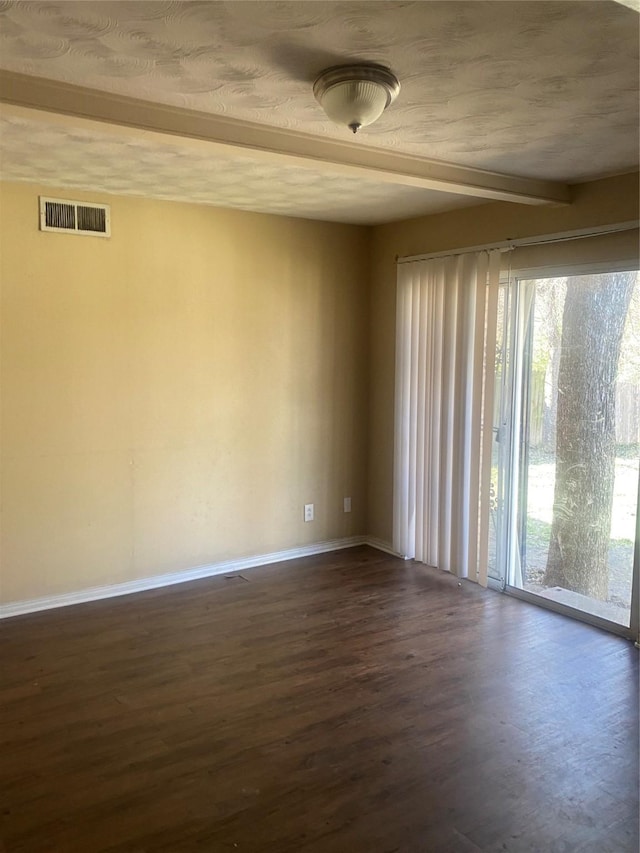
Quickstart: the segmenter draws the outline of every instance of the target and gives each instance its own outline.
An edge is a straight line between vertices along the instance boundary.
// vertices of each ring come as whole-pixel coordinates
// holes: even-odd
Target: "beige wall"
[[[393,416],[394,406],[396,257],[470,247],[517,238],[551,234],[638,220],[638,175],[635,173],[573,187],[573,203],[567,206],[535,207],[504,203],[494,203],[377,227],[372,234],[372,253],[369,444],[368,487],[368,531],[374,538],[390,543],[392,536]],[[565,259],[594,261],[585,241],[566,243]],[[637,258],[637,235],[632,239],[624,239],[619,242]],[[557,250],[552,257],[557,261]]]
[[[39,188],[28,184],[4,184],[1,189],[2,375],[2,513],[1,590],[4,603],[141,578],[241,556],[259,554],[333,538],[365,533],[369,233],[367,229],[181,204]],[[38,192],[45,195],[111,203],[112,239],[38,232]],[[316,521],[303,523],[303,503],[315,502]],[[343,514],[343,496],[353,497],[353,513]]]
[[[1,366],[2,378],[0,594],[5,603],[147,577],[228,559],[264,553],[333,538],[367,533],[387,543],[391,540],[396,256],[440,251],[515,238],[600,226],[638,218],[638,177],[623,176],[576,187],[572,206],[534,207],[496,203],[369,229],[181,204],[47,189],[25,184],[0,184]],[[111,203],[113,235],[110,240],[38,232],[38,193]],[[303,503],[315,502],[316,522],[303,524]],[[343,496],[353,497],[353,513],[342,513]]]

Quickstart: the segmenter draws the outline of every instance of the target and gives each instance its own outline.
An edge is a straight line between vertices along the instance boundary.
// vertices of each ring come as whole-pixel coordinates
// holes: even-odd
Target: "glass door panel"
[[[506,447],[505,442],[508,413],[507,401],[509,397],[508,388],[511,373],[509,368],[511,348],[509,334],[511,313],[509,303],[512,291],[504,281],[499,287],[497,313],[495,366],[495,383],[490,491],[489,534],[488,538],[489,548],[487,569],[489,578],[503,587],[505,582],[504,565],[504,514],[502,510],[505,504],[505,497]]]
[[[637,273],[627,272],[518,281],[514,287],[509,364],[503,384],[505,407],[498,435],[502,445],[497,450],[497,480],[503,496],[498,511],[501,540],[495,543],[495,565],[507,585],[546,600],[629,628],[630,624],[634,565],[634,544],[637,532],[640,427],[640,290]]]

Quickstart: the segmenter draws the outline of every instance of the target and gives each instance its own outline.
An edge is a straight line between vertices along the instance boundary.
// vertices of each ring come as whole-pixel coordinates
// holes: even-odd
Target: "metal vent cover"
[[[62,232],[105,237],[110,237],[110,209],[109,205],[50,198],[41,196],[39,200],[40,210],[40,231]]]

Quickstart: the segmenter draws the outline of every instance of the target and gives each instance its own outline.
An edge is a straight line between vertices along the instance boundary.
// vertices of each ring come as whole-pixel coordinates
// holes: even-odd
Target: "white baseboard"
[[[384,552],[401,559],[405,559],[402,555],[395,551],[390,544],[382,540],[372,537],[366,536],[368,537],[364,537],[364,544],[376,549]]]
[[[259,555],[216,563],[176,572],[111,585],[95,587],[77,591],[0,605],[0,619],[56,608],[135,593],[227,573],[237,572],[259,566],[367,544],[378,547],[363,536],[355,536],[321,542],[310,545]]]

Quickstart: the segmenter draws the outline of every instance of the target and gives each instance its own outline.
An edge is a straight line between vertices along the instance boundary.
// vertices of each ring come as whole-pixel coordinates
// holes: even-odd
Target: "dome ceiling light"
[[[400,90],[400,82],[390,70],[380,65],[366,63],[332,67],[322,72],[315,81],[313,88],[314,95],[332,121],[350,128],[354,134],[362,127],[372,124],[396,98]]]

